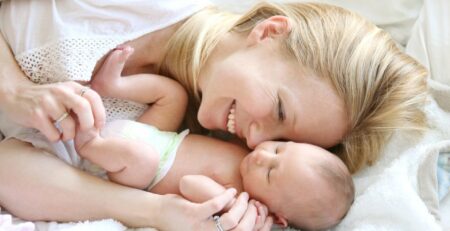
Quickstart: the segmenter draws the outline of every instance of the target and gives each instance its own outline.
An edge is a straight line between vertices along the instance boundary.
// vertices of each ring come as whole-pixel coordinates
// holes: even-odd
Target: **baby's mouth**
[[[235,134],[236,132],[236,125],[235,118],[236,104],[234,101],[233,104],[231,106],[228,116],[227,126],[228,132],[232,133],[230,134]]]

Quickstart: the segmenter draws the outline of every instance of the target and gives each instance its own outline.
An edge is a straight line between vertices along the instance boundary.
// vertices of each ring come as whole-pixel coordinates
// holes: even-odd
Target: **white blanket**
[[[406,52],[414,56],[430,69],[430,99],[426,109],[426,113],[430,122],[430,129],[419,139],[415,139],[404,133],[398,133],[393,136],[385,150],[382,158],[375,165],[360,172],[354,176],[356,188],[356,196],[354,204],[346,217],[334,230],[338,231],[361,230],[450,230],[450,195],[440,202],[437,197],[436,176],[436,159],[440,151],[450,151],[450,79],[449,75],[450,69],[450,0],[429,0],[424,2],[424,6],[420,12],[421,0],[399,0],[395,1],[369,0],[362,2],[347,0],[325,0],[329,3],[334,2],[357,11],[392,33],[400,45],[406,45]],[[35,222],[36,230],[43,231],[72,230],[97,230],[120,231],[127,229],[118,222],[111,220],[60,224],[55,222]],[[234,10],[241,11],[256,1],[241,1],[211,0]],[[414,21],[416,22],[412,32],[411,27]],[[22,222],[16,219],[15,223]]]
[[[438,152],[450,152],[450,80],[449,76],[450,70],[450,2],[446,0],[425,1],[418,19],[413,29],[405,51],[421,61],[430,71],[430,101],[426,108],[426,113],[430,124],[430,128],[419,141],[405,134],[397,133],[390,141],[381,160],[372,167],[361,172],[354,176],[357,195],[353,206],[344,220],[335,230],[450,230],[450,194],[439,203],[437,192],[436,171]]]

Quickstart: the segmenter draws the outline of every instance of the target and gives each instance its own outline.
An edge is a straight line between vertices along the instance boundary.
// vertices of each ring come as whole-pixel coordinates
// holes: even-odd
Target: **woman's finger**
[[[255,222],[255,224],[253,230],[256,231],[260,229],[262,226],[263,228],[264,223],[264,219],[266,219],[261,216],[262,215],[257,215]]]
[[[253,230],[255,226],[255,223],[257,215],[257,210],[254,204],[254,201],[250,201],[250,202],[244,215],[236,228],[232,230]]]
[[[265,221],[263,226],[259,229],[257,230],[260,231],[270,231],[273,224],[273,218],[272,216],[268,216]]]
[[[42,103],[42,107],[47,113],[50,118],[54,127],[58,130],[58,139],[61,138],[64,140],[68,140],[73,138],[75,133],[75,125],[70,113],[64,106],[64,105],[56,101],[56,98],[48,96],[43,98]],[[56,134],[55,137],[56,139]]]
[[[64,106],[66,112],[73,112],[73,113],[78,121],[82,130],[85,130],[94,126],[94,121],[92,109],[90,104],[88,100],[80,96],[81,90],[85,87],[80,84],[75,82],[64,82],[60,83],[54,84],[50,86],[51,98]]]
[[[265,221],[268,215],[268,211],[267,207],[258,201],[257,202],[256,200],[255,205],[257,209],[258,215],[256,223],[256,230],[258,230],[264,225],[264,221]]]
[[[94,118],[94,123],[96,127],[100,129],[104,126],[106,119],[106,115],[104,106],[101,98],[98,93],[91,89],[87,87],[83,87],[80,91],[80,96],[85,98],[90,103],[92,110]]]
[[[60,103],[51,95],[45,95],[40,99],[42,109],[36,109],[35,119],[37,117],[37,126],[41,127],[43,131],[42,132],[46,135],[48,139],[54,142],[61,138],[61,130],[60,123],[65,120],[69,117],[69,115],[64,106]]]
[[[229,202],[233,200],[233,199],[236,194],[236,189],[232,188],[228,188],[224,193],[198,205],[196,212],[199,216],[205,218],[205,219],[210,217],[214,214],[217,213],[223,209]]]
[[[52,142],[55,142],[59,140],[61,136],[60,132],[56,127],[53,120],[49,118],[47,114],[46,114],[42,111],[38,109],[34,111],[32,126],[33,127],[39,130],[46,138]]]
[[[247,192],[242,192],[229,210],[229,211],[221,215],[220,221],[224,228],[224,229],[228,230],[233,228],[237,226],[239,222],[245,213],[247,209],[249,196]]]
[[[94,126],[94,121],[93,110],[91,107],[91,105],[88,100],[81,96],[77,94],[71,93],[65,93],[71,95],[66,95],[64,103],[66,107],[67,108],[71,109],[71,110],[76,116],[80,126],[80,129],[84,131]]]
[[[258,213],[256,220],[254,229],[255,231],[258,230],[263,227],[264,223],[265,219],[266,221],[266,216],[267,216],[262,205],[262,204],[257,201],[254,202],[256,203],[254,203],[257,210],[257,215]]]
[[[74,138],[75,137],[76,127],[76,123],[72,116],[68,116],[68,117],[61,121],[59,125],[61,130],[62,130],[62,135],[61,139],[64,141],[67,141]]]

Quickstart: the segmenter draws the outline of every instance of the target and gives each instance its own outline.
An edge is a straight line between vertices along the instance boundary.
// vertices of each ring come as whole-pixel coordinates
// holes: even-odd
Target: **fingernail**
[[[237,192],[238,191],[234,188],[229,188],[228,190],[232,192],[232,194],[236,194]]]
[[[249,194],[246,192],[241,193],[244,194],[242,196],[248,199],[249,198]]]

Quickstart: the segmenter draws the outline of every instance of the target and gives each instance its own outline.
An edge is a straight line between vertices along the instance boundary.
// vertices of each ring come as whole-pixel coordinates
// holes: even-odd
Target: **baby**
[[[159,194],[179,194],[194,202],[203,202],[223,192],[226,188],[233,187],[240,191],[247,191],[251,197],[267,205],[276,223],[285,227],[289,224],[298,228],[313,229],[324,229],[335,225],[344,217],[353,201],[354,193],[353,183],[349,172],[341,160],[331,153],[319,147],[307,144],[290,142],[263,142],[251,152],[237,145],[205,136],[191,134],[159,131],[157,123],[152,126],[144,123],[127,120],[117,120],[108,123],[102,131],[93,130],[86,132],[78,132],[75,141],[77,150],[80,155],[103,168],[108,172],[109,179],[118,183],[147,190]],[[156,78],[148,81],[156,82],[158,78],[167,78],[154,75],[148,75],[120,77],[120,72],[108,72],[105,68],[116,65],[121,67],[132,52],[130,48],[118,48],[110,55],[92,82],[92,87],[102,95],[107,80],[109,84],[122,81],[113,88],[108,89],[109,95],[119,97],[125,92],[131,92],[135,95],[145,95],[148,91],[137,92],[133,85],[126,82],[132,78],[142,78],[141,83],[147,78]]]

